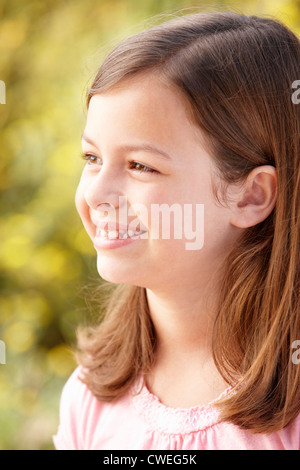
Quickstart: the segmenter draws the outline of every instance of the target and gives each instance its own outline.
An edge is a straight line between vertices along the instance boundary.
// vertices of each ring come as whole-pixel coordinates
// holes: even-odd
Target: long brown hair
[[[226,192],[226,184],[241,181],[256,167],[262,165],[274,165],[277,171],[277,200],[275,209],[265,221],[246,230],[240,242],[228,256],[226,272],[220,296],[219,311],[215,322],[212,347],[216,364],[223,377],[230,385],[240,384],[235,393],[219,403],[222,419],[255,432],[270,432],[285,427],[300,412],[300,367],[292,362],[292,342],[300,338],[300,277],[299,273],[300,199],[300,107],[292,103],[292,83],[300,77],[300,42],[296,35],[276,20],[226,12],[220,13],[187,15],[168,21],[128,38],[116,47],[103,62],[88,93],[88,102],[94,94],[104,92],[123,80],[141,72],[158,71],[185,96],[191,110],[191,119],[195,120],[207,137],[211,152],[224,184],[223,197]],[[150,317],[144,288],[124,285],[116,287],[107,304],[105,317],[101,324],[90,330],[79,333],[79,361],[85,368],[84,380],[97,398],[106,401],[116,399],[126,392],[139,375],[150,370],[155,352],[155,331]]]

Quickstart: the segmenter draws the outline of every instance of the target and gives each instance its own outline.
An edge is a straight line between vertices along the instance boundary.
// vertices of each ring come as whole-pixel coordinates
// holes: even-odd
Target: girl
[[[300,108],[292,98],[294,81],[300,78],[300,42],[293,33],[276,20],[226,13],[188,15],[171,20],[125,40],[106,58],[89,90],[87,123],[82,137],[85,166],[76,196],[76,205],[83,223],[96,248],[98,272],[103,279],[116,286],[106,307],[105,317],[97,328],[79,333],[79,366],[68,381],[62,394],[60,427],[54,441],[57,449],[300,449],[300,369],[295,348],[300,338],[300,278],[299,273],[300,199]],[[163,236],[163,226],[169,214],[169,236]],[[204,243],[186,245],[193,235]],[[150,216],[157,207],[163,209],[158,219]],[[182,217],[171,223],[176,208]]]

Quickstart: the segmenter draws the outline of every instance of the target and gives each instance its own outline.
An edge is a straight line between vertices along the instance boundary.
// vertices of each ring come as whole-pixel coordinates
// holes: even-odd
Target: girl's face
[[[181,286],[186,283],[193,284],[210,279],[241,232],[230,223],[231,209],[218,204],[212,190],[212,183],[218,181],[213,161],[206,150],[200,130],[189,118],[186,104],[180,94],[153,74],[144,74],[130,79],[109,91],[93,96],[89,106],[86,126],[82,138],[83,152],[87,160],[76,195],[76,205],[86,230],[93,241],[97,254],[97,269],[102,278],[115,283],[127,283],[150,288]]]

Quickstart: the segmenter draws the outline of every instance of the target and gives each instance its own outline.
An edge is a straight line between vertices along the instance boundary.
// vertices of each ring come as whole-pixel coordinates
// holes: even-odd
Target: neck
[[[189,291],[177,292],[169,296],[165,294],[147,290],[147,296],[150,313],[154,326],[156,332],[158,351],[161,354],[174,356],[174,350],[177,355],[192,353],[190,354],[209,352],[210,348],[212,329],[216,313],[216,304],[215,300],[204,294],[199,296],[199,289],[189,289]]]
[[[218,373],[213,360],[211,343],[213,326],[217,310],[217,298],[212,294],[220,290],[199,287],[185,286],[183,282],[180,289],[174,289],[171,296],[165,291],[156,291],[147,289],[147,295],[150,314],[155,328],[157,341],[155,361],[151,372],[148,376],[147,382],[152,392],[156,395],[167,405],[177,407],[187,407],[207,403],[218,396],[227,386]]]
[[[205,276],[194,278],[183,277],[180,281],[175,284],[162,283],[158,286],[152,289],[146,289],[148,302],[151,318],[153,322],[156,333],[158,348],[162,350],[166,353],[169,351],[173,356],[174,352],[174,344],[179,354],[183,352],[192,351],[204,352],[210,350],[212,330],[214,322],[218,309],[218,296],[223,276],[222,270],[215,269]]]

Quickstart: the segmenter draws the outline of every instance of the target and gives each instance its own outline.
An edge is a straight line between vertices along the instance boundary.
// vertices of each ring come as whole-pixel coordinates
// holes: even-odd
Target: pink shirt
[[[171,408],[164,405],[144,386],[139,393],[129,393],[114,403],[99,402],[85,385],[78,378],[79,368],[77,368],[66,383],[62,393],[60,408],[60,425],[57,433],[53,438],[56,449],[61,450],[234,450],[300,450],[300,415],[287,427],[271,434],[254,434],[229,423],[218,423],[218,412],[212,405],[195,407],[187,409]]]

